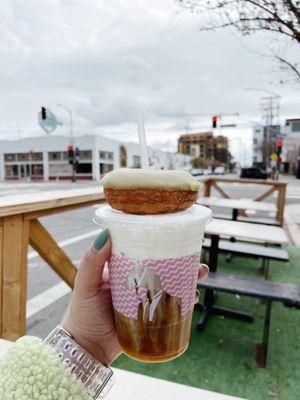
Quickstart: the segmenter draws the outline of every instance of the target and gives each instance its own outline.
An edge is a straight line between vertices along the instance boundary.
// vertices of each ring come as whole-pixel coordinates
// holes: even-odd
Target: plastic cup
[[[123,351],[130,357],[140,361],[149,362],[161,362],[175,358],[182,354],[188,347],[192,317],[194,306],[198,272],[200,267],[200,256],[205,226],[211,219],[211,210],[198,204],[185,211],[171,214],[153,215],[135,215],[127,214],[114,210],[109,206],[104,206],[96,210],[95,222],[108,229],[112,240],[112,253],[109,263],[109,272],[116,326],[119,341]]]

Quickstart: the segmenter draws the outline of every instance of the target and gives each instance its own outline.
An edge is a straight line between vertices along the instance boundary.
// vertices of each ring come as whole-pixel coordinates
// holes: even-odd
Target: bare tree
[[[283,37],[287,38],[289,42],[299,44],[300,46],[300,0],[176,0],[181,6],[201,15],[202,19],[202,24],[199,30],[214,30],[220,28],[233,27],[240,33],[245,36],[260,31],[265,31],[276,35],[276,38]],[[300,80],[300,70],[298,64],[287,59],[284,55],[279,55],[273,52],[273,56],[279,61],[282,66],[290,71],[296,78]]]

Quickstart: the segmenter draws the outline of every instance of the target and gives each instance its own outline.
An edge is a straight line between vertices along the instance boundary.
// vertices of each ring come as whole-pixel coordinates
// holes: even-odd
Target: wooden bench
[[[269,260],[288,262],[289,260],[289,256],[286,250],[276,248],[272,247],[264,247],[266,246],[248,244],[236,242],[232,242],[224,240],[219,240],[219,252],[230,252],[237,255],[242,256],[254,258],[258,259],[259,258],[263,258]],[[211,245],[211,240],[206,237],[203,243],[203,247],[209,249]]]
[[[267,247],[259,245],[255,245],[244,243],[235,242],[231,242],[226,240],[219,240],[218,250],[224,253],[228,253],[242,257],[252,258],[257,259],[263,259],[263,266],[258,270],[263,272],[266,278],[268,278],[269,262],[273,260],[274,261],[289,262],[289,256],[287,250],[271,247]],[[203,249],[210,249],[211,245],[211,241],[209,238],[205,238],[203,245]]]
[[[211,246],[209,250],[209,259],[208,263],[211,272],[217,272],[219,245],[220,237],[225,238],[230,238],[233,234],[237,240],[248,242],[246,243],[252,242],[260,244],[277,245],[282,245],[288,243],[288,238],[283,228],[271,226],[261,226],[258,228],[255,224],[243,222],[212,219],[214,220],[205,227],[205,235],[209,235],[211,239]],[[243,312],[239,312],[219,307],[215,303],[214,290],[207,289],[205,292],[204,301],[204,310],[201,321],[199,321],[198,326],[202,326],[203,330],[211,312],[218,313],[224,316],[251,322],[253,319],[251,314]]]
[[[273,301],[282,302],[285,306],[300,308],[300,286],[291,284],[277,283],[269,281],[248,278],[215,272],[216,273],[210,273],[207,279],[203,281],[198,281],[198,288],[214,290],[262,299],[266,301],[266,306],[262,341],[256,344],[256,358],[257,364],[261,367],[265,367],[267,360],[268,343],[271,313],[271,306]]]
[[[237,216],[237,219],[235,220],[242,222],[247,222],[257,224],[267,225],[276,226],[281,226],[279,222],[275,219],[270,217],[271,218],[253,217],[245,217]],[[232,220],[232,216],[230,215],[222,214],[218,213],[214,213],[214,218],[220,219],[231,220]]]

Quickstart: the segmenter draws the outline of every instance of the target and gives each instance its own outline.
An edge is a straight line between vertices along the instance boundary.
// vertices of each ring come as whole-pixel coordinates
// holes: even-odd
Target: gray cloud
[[[225,31],[202,33],[198,31],[199,17],[180,10],[172,0],[133,0],[126,2],[119,0],[106,1],[78,0],[44,0],[41,4],[34,1],[3,0],[0,12],[1,23],[0,30],[0,137],[13,137],[18,130],[24,135],[40,133],[37,123],[37,113],[41,105],[47,105],[63,119],[68,120],[63,110],[56,108],[57,103],[64,103],[73,110],[75,131],[79,133],[99,133],[107,136],[132,140],[136,139],[135,116],[137,110],[143,110],[147,123],[147,131],[150,143],[161,144],[165,148],[176,148],[176,138],[188,124],[196,129],[209,128],[209,116],[219,112],[239,112],[246,118],[260,118],[259,93],[243,91],[245,87],[261,87],[277,91],[283,95],[282,110],[286,115],[296,115],[299,108],[298,93],[288,87],[281,88],[270,86],[269,81],[277,82],[282,74],[277,72],[272,61],[246,51],[230,32]],[[248,46],[263,50],[266,38],[262,34],[246,40]],[[208,114],[195,119],[165,118],[162,114],[185,113]]]

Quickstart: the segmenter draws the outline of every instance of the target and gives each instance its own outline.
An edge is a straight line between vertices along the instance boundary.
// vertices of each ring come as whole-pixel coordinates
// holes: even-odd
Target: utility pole
[[[264,117],[266,124],[263,130],[263,161],[265,168],[269,167],[271,153],[275,151],[275,145],[277,138],[279,134],[279,122],[280,104],[280,100],[281,96],[268,90],[260,88],[246,88],[245,91],[256,91],[263,92],[268,94],[268,96],[261,98],[261,105],[264,112]],[[274,113],[274,109],[276,110],[276,114],[277,124],[275,135],[272,135]]]
[[[269,167],[270,159],[271,154],[275,151],[275,146],[276,142],[279,132],[278,133],[279,119],[279,96],[278,95],[274,96],[269,96],[261,98],[261,105],[264,112],[264,117],[266,124],[263,135],[264,135],[264,162],[267,168]],[[274,112],[276,109],[277,123],[276,127],[274,127]]]

